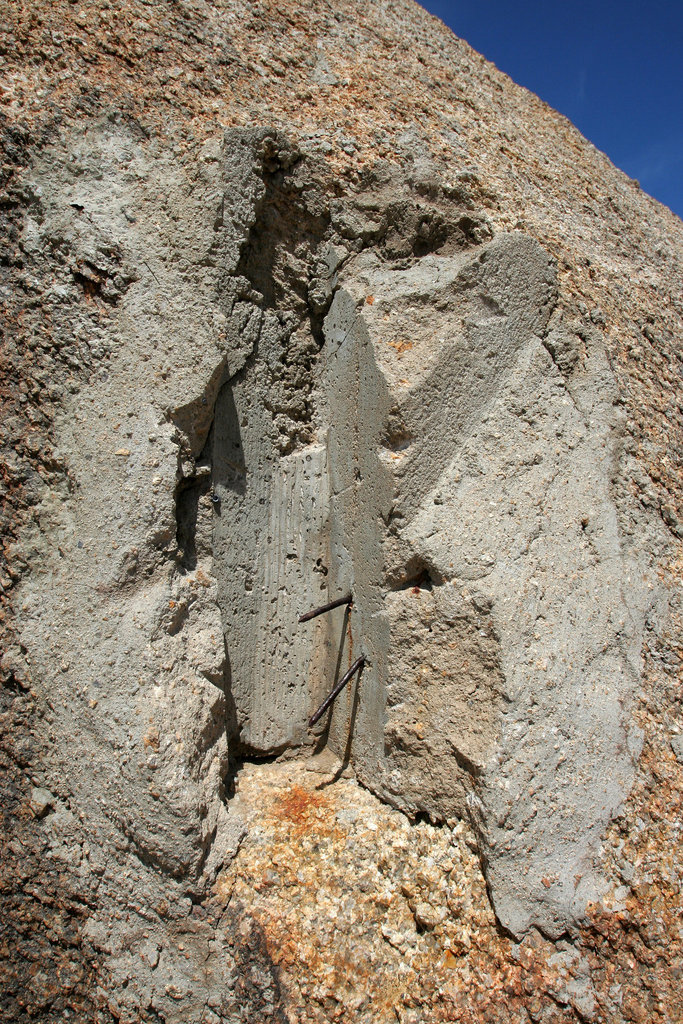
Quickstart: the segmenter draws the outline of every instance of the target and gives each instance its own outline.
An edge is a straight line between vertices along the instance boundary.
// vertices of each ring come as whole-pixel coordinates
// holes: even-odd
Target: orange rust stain
[[[390,347],[394,348],[397,352],[400,355],[407,351],[411,350],[413,346],[413,343],[408,341],[393,341],[388,343]]]
[[[277,799],[274,809],[275,816],[281,820],[287,821],[301,829],[309,827],[322,816],[319,812],[330,810],[330,802],[323,794],[311,792],[295,784]]]
[[[347,632],[349,651],[349,667],[351,666],[353,659],[353,637],[351,625],[351,617],[349,614],[347,621]]]

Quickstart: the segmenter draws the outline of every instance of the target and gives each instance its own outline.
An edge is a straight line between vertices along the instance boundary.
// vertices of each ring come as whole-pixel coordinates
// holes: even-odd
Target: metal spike
[[[348,683],[355,673],[359,671],[365,663],[365,656],[361,656],[355,661],[336,686],[309,720],[309,728],[315,725]]]
[[[319,607],[299,617],[299,623],[311,620],[321,614],[343,605],[350,605],[352,602],[352,596],[351,595],[337,599],[329,603]]]

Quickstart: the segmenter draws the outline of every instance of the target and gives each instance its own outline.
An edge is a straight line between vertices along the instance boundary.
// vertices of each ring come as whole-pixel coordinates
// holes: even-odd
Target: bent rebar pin
[[[365,656],[361,656],[355,661],[342,678],[318,709],[309,720],[309,727],[313,727],[331,705],[357,671],[358,672],[365,663]]]
[[[352,596],[348,595],[347,597],[340,598],[312,610],[300,616],[298,621],[301,623],[312,619],[326,612],[343,605],[348,605],[352,604]]]

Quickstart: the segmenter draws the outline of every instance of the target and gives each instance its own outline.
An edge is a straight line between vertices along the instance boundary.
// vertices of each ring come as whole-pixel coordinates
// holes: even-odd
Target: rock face
[[[627,723],[640,668],[644,615],[652,603],[642,543],[656,538],[647,517],[627,507],[643,532],[636,542],[620,525],[622,418],[614,408],[617,397],[602,345],[593,337],[580,375],[564,377],[547,349],[574,346],[580,325],[548,324],[557,298],[552,262],[538,244],[515,233],[498,238],[467,256],[434,255],[399,270],[360,256],[342,280],[326,323],[330,404],[329,463],[341,519],[331,560],[358,598],[350,625],[369,658],[354,724],[353,753],[360,780],[407,812],[426,811],[435,821],[467,816],[469,807],[480,831],[493,903],[504,926],[520,937],[531,923],[556,936],[566,929],[600,884],[593,870],[601,831],[630,788],[640,739]]]
[[[680,823],[678,591],[680,556],[680,223],[613,168],[563,120],[498,73],[408,1],[366,9],[224,4],[148,11],[129,0],[120,6],[38,6],[10,19],[5,48],[11,75],[5,131],[4,416],[4,713],[6,1019],[171,1020],[678,1020],[680,865],[673,856]],[[366,664],[313,730],[311,713],[360,654]],[[301,624],[301,612],[351,594],[353,603]],[[47,45],[59,54],[54,71],[26,72]]]

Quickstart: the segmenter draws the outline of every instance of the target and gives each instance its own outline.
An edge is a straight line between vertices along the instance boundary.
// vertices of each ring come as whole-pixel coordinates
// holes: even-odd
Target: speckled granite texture
[[[683,1021],[681,621],[683,414],[681,395],[683,226],[545,104],[514,84],[414,3],[67,2],[0,4],[1,253],[0,257],[1,737],[0,1016],[9,1022],[433,1022],[666,1024]],[[342,662],[367,643],[368,667],[316,733],[304,724]],[[296,614],[352,587],[355,607],[301,630]]]

